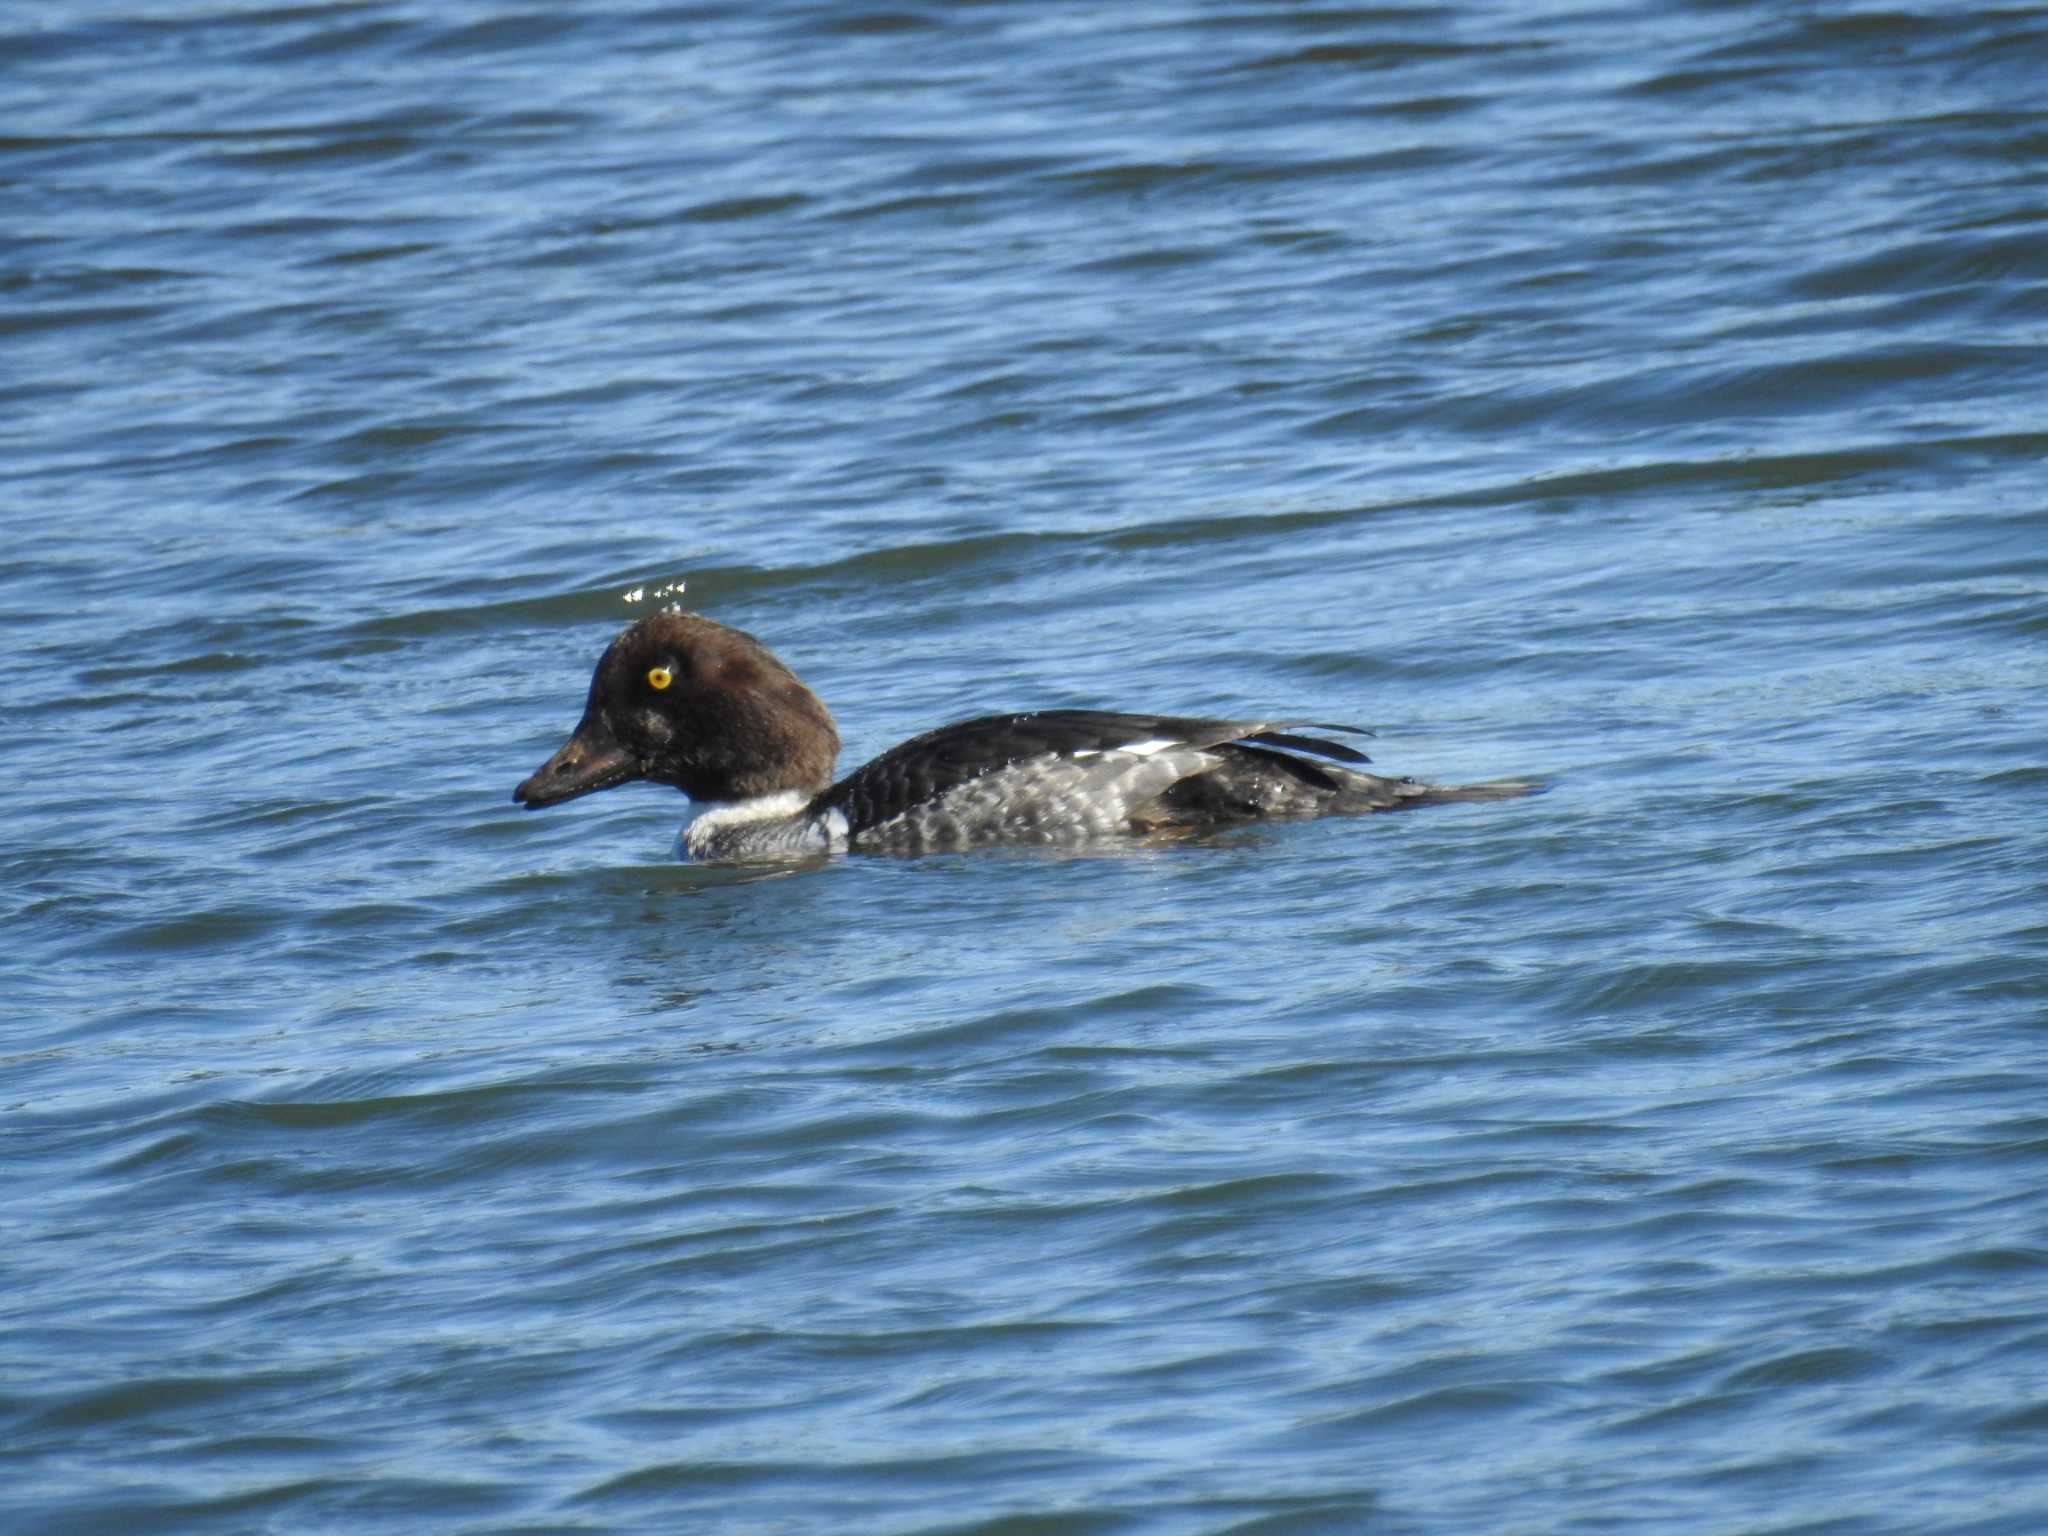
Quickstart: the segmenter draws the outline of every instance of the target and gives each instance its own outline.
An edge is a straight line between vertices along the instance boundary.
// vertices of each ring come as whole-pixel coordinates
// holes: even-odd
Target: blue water
[[[2029,1535],[2048,1528],[2048,897],[2048,10],[1777,3],[1328,7],[1280,3],[508,4],[87,0],[0,17],[0,771],[9,787],[0,955],[0,1528],[27,1532],[1724,1533]],[[853,763],[948,718],[1054,704],[1364,721],[1381,768],[1433,779],[1540,776],[1539,800],[1238,831],[1163,850],[852,859],[786,872],[675,864],[681,797],[642,785],[528,816],[508,793],[565,735],[629,591],[682,579],[691,605],[761,635],[836,709]]]

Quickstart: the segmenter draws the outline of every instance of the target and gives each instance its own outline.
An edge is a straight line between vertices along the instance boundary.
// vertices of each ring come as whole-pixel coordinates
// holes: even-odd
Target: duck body
[[[533,810],[640,778],[674,785],[705,808],[685,830],[681,846],[690,858],[718,862],[806,856],[849,850],[906,853],[1010,844],[1077,846],[1105,839],[1172,836],[1241,822],[1396,809],[1451,801],[1509,799],[1534,789],[1524,782],[1445,787],[1358,771],[1369,760],[1352,746],[1297,731],[1367,734],[1356,727],[1283,720],[1237,720],[1064,709],[978,717],[916,736],[832,783],[838,733],[824,704],[754,637],[699,615],[669,611],[642,618],[614,640],[598,663],[583,718],[566,744],[514,791],[513,799]]]

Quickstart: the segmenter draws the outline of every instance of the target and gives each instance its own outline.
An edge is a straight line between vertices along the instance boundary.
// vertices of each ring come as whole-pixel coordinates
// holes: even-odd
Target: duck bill
[[[513,791],[513,800],[529,809],[539,809],[644,777],[644,767],[628,749],[621,745],[598,717],[587,715],[567,742]]]

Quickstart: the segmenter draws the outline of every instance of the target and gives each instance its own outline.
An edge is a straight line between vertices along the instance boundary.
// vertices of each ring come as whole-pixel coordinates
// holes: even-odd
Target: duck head
[[[642,778],[675,786],[696,802],[727,802],[792,791],[814,794],[828,786],[840,741],[832,717],[818,697],[754,637],[696,614],[664,611],[638,620],[612,641],[597,664],[582,718],[565,744],[512,792],[514,801],[534,810]]]

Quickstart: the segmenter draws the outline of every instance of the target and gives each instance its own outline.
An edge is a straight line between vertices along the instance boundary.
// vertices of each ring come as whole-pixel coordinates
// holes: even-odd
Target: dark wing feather
[[[1030,758],[1113,750],[1149,740],[1168,740],[1201,749],[1244,741],[1356,763],[1366,758],[1348,746],[1284,733],[1290,726],[1370,735],[1358,727],[1300,721],[1230,720],[1088,710],[1049,710],[975,718],[929,731],[881,754],[826,790],[813,805],[819,811],[838,809],[856,831],[884,822],[984,774]]]
[[[1240,739],[1245,741],[1355,764],[1367,764],[1372,761],[1366,754],[1343,744],[1276,731],[1263,731]],[[1312,724],[1311,728],[1327,730],[1338,729],[1355,731],[1359,734],[1372,734],[1359,728]]]

